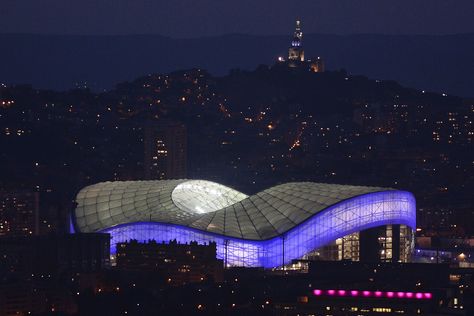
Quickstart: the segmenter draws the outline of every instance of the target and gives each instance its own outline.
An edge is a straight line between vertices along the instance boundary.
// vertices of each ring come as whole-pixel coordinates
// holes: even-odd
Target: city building
[[[341,316],[354,315],[361,316],[378,315],[382,314],[387,315],[399,315],[401,314],[412,315],[432,313],[438,309],[437,302],[442,301],[442,297],[435,300],[433,292],[418,292],[398,290],[381,291],[379,290],[368,290],[360,287],[348,286],[350,287],[323,289],[315,289],[312,294],[297,297],[297,302],[293,303],[278,302],[274,306],[274,315],[296,316],[297,315],[326,315]]]
[[[415,250],[413,254],[412,261],[416,262],[433,263],[449,263],[452,267],[467,268],[474,268],[474,238],[453,238],[433,236],[435,237],[427,236],[418,236],[416,239]]]
[[[25,315],[51,315],[55,313],[62,315],[77,315],[78,311],[78,307],[74,297],[66,287],[59,285],[54,286],[28,281],[12,283],[3,281],[0,285],[0,316]]]
[[[203,180],[183,180],[104,182],[86,187],[79,192],[76,198],[77,207],[74,212],[74,223],[78,232],[105,232],[111,234],[111,252],[116,253],[116,244],[134,239],[140,241],[154,240],[158,242],[176,240],[181,243],[197,242],[201,244],[212,242],[217,244],[217,258],[224,260],[225,266],[237,266],[273,268],[288,265],[295,259],[315,257],[358,260],[408,261],[414,244],[412,232],[415,228],[416,216],[415,198],[409,192],[383,188],[303,182],[288,183],[275,186],[250,196],[220,184]]]
[[[39,192],[36,192],[24,190],[11,190],[13,191],[0,190],[0,236],[22,236],[37,235],[39,232]]]
[[[274,315],[381,315],[461,315],[466,306],[463,298],[463,286],[452,282],[452,271],[447,264],[431,265],[433,264],[359,262],[341,261],[310,261],[309,270],[304,279],[309,289],[305,290],[303,284],[296,284],[285,293],[274,301]]]
[[[166,277],[167,283],[174,285],[180,285],[194,282],[198,282],[210,279],[217,282],[223,281],[223,265],[222,260],[216,259],[216,243],[211,242],[207,245],[200,245],[196,242],[192,242],[188,244],[183,244],[179,243],[175,240],[168,243],[152,241],[142,243],[135,240],[130,241],[117,244],[116,265],[117,269],[140,271],[154,271],[159,272]]]
[[[319,57],[309,61],[310,71],[315,72],[324,72],[325,70],[325,65],[323,60]]]
[[[91,234],[78,234],[27,236],[4,236],[0,238],[0,273],[4,272],[13,273],[20,275],[27,275],[40,273],[55,274],[59,274],[65,272],[91,272],[98,271],[109,266],[110,260],[110,237],[108,234],[95,233]]]
[[[176,179],[181,179],[186,177],[187,169],[187,140],[186,127],[180,123],[164,120],[151,120],[146,123],[144,135],[144,168],[145,178],[151,180]]]
[[[286,60],[282,57],[278,57],[278,62],[283,64],[291,68],[294,68],[308,70],[312,72],[324,72],[325,68],[323,60],[319,57],[309,59],[305,59],[305,52],[303,46],[303,38],[302,25],[300,20],[296,20],[295,30],[293,36],[290,46],[288,50],[288,59]]]

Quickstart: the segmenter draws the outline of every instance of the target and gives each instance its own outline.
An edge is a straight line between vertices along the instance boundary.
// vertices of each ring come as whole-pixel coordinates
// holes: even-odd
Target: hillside
[[[180,69],[200,67],[215,75],[223,75],[233,68],[252,70],[260,64],[272,64],[278,56],[285,55],[289,41],[289,36],[265,36],[231,35],[193,39],[173,39],[156,35],[112,36],[23,35],[0,34],[1,49],[0,54],[0,82],[11,84],[29,83],[39,88],[64,89],[86,85],[97,91],[111,88],[118,82],[133,79],[145,73],[162,73]],[[362,74],[374,79],[396,80],[404,85],[420,89],[464,96],[474,96],[474,34],[436,36],[348,35],[344,36],[336,35],[310,34],[305,36],[304,43],[307,56],[321,56],[326,60],[327,68],[334,70],[344,68],[351,74]]]

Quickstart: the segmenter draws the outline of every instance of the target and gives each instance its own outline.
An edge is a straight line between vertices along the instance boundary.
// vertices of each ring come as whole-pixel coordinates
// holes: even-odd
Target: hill
[[[73,87],[86,85],[94,90],[110,89],[118,82],[132,79],[144,73],[161,73],[181,69],[199,67],[207,70],[214,75],[225,75],[231,68],[254,69],[260,64],[272,64],[278,56],[285,55],[289,41],[289,36],[268,36],[230,35],[192,39],[174,39],[156,35],[110,36],[92,36],[0,34],[1,49],[0,54],[0,82],[11,84],[29,83],[38,88],[66,90]],[[405,86],[463,96],[474,96],[474,34],[436,36],[386,35],[336,35],[310,34],[305,36],[304,43],[307,56],[323,56],[328,69],[336,70],[344,68],[351,74],[363,74],[374,79],[396,80]]]

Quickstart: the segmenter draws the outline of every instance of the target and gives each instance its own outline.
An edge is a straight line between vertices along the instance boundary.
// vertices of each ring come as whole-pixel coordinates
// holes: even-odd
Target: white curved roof
[[[79,192],[76,198],[77,206],[75,212],[76,226],[83,232],[95,232],[119,225],[137,222],[154,222],[176,224],[231,237],[254,240],[265,240],[282,234],[314,215],[330,206],[350,198],[374,192],[392,190],[387,188],[329,184],[306,182],[297,182],[278,185],[249,196],[220,184],[203,180],[163,180],[159,181],[140,181],[104,182],[86,187]]]

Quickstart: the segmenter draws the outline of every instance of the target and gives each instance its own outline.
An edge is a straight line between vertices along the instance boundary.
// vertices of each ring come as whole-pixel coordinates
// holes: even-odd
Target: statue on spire
[[[302,41],[303,34],[301,28],[301,22],[300,20],[296,20],[296,25],[294,35],[294,40],[297,40],[299,43],[299,47]]]

